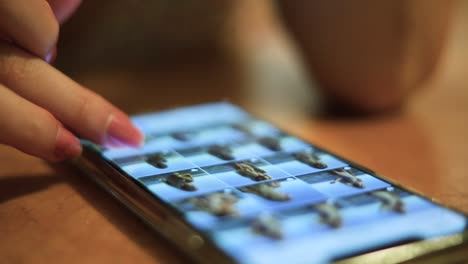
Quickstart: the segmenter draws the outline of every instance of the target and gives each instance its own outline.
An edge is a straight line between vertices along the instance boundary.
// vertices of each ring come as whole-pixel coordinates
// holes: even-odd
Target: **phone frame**
[[[82,156],[70,162],[73,166],[78,168],[147,224],[155,231],[198,263],[238,263],[228,255],[208,237],[197,230],[184,220],[181,213],[145,188],[142,183],[128,175],[115,165],[103,158],[98,150],[84,144]],[[366,263],[395,263],[416,261],[420,258],[436,252],[442,254],[453,248],[459,247],[468,248],[468,227],[462,232],[446,236],[412,242],[371,251],[334,261],[333,263],[343,264]],[[254,119],[264,121],[274,126],[284,133],[300,139],[318,150],[332,155],[346,163],[350,166],[387,182],[396,187],[419,196],[436,204],[454,211],[468,218],[467,214],[435,199],[430,198],[411,188],[402,185],[365,167],[338,155],[308,140],[304,140],[264,118],[259,118],[242,108]]]

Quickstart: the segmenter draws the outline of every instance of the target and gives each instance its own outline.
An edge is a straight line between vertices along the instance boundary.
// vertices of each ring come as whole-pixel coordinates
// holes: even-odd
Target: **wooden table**
[[[297,75],[284,76],[281,66],[271,67],[271,62],[279,62],[267,52],[242,63],[231,63],[222,59],[205,62],[134,70],[102,69],[73,75],[82,83],[97,90],[114,103],[131,113],[141,112],[171,106],[217,100],[227,98],[274,121],[294,133],[321,145],[443,202],[468,212],[468,124],[468,94],[466,72],[468,67],[467,40],[459,20],[439,72],[427,86],[411,100],[403,111],[394,115],[367,119],[337,119],[312,116],[305,112],[310,102],[298,101],[304,90],[288,91],[289,97],[281,96],[282,91],[274,91],[275,87],[265,87],[277,82],[268,78],[279,78],[282,85],[302,83],[292,80]],[[122,206],[83,175],[63,165],[52,165],[0,145],[0,257],[0,262],[5,263],[180,263],[185,263],[178,252],[153,233]],[[272,51],[281,53],[283,47],[271,44]],[[287,110],[277,105],[281,102],[287,105]]]

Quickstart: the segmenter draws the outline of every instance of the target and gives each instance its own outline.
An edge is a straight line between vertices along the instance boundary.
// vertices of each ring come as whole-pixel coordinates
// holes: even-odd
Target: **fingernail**
[[[79,156],[82,150],[81,144],[76,137],[72,135],[72,134],[62,127],[60,127],[57,134],[55,152],[54,150],[55,158],[60,161],[73,158]]]
[[[138,147],[142,144],[144,138],[143,135],[138,128],[135,127],[131,122],[129,118],[122,114],[116,114],[114,115],[110,115],[108,119],[107,136],[105,143],[112,145],[112,146],[127,145]]]
[[[45,61],[50,64],[52,64],[55,60],[56,59],[57,51],[56,47],[54,46],[46,55],[45,57]]]

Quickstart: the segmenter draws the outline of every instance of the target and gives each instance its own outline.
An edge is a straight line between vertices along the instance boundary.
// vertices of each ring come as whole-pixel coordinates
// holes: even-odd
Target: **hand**
[[[81,86],[47,63],[54,59],[59,28],[59,24],[72,14],[79,4],[80,0],[57,0],[53,1],[35,0],[0,0],[0,143],[9,145],[27,153],[52,161],[57,161],[75,157],[81,153],[81,146],[75,135],[91,140],[97,143],[114,145],[118,144],[139,145],[144,137],[132,124],[126,115],[101,97]]]

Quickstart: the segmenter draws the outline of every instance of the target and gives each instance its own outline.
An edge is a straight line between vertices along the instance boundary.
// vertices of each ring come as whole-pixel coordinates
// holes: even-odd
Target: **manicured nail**
[[[57,51],[56,47],[54,47],[46,54],[45,59],[45,61],[50,64],[51,64],[55,61],[57,53]]]
[[[74,158],[80,155],[82,148],[80,143],[76,137],[69,132],[64,128],[60,127],[57,134],[55,150],[54,152],[56,160],[60,161],[63,160]]]
[[[138,147],[142,144],[144,137],[140,130],[133,125],[130,120],[126,115],[122,114],[116,114],[109,116],[108,121],[106,144],[110,144],[112,146],[127,145]]]

